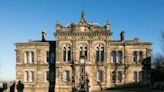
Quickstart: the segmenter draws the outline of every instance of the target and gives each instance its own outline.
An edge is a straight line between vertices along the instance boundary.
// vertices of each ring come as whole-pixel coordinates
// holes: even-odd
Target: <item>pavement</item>
[[[128,89],[118,89],[104,90],[100,92],[164,92],[164,90],[160,90],[148,88],[128,88],[130,89],[126,88]]]

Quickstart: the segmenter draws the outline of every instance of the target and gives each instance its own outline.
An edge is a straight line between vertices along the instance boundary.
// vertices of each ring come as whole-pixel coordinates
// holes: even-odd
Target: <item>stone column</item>
[[[24,63],[27,63],[27,59],[28,57],[26,52],[24,52]]]
[[[32,63],[31,59],[32,61],[31,57],[32,53],[31,55],[31,51],[30,51],[28,56],[29,58],[29,63]]]

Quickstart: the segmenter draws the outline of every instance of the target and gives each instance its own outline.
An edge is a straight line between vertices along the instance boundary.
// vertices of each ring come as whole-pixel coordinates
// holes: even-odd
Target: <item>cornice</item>
[[[49,46],[50,43],[48,42],[31,42],[19,43],[19,42],[14,44],[17,46]]]
[[[106,31],[102,32],[97,31],[93,32],[73,32],[67,31],[69,32],[64,31],[66,32],[57,32],[53,34],[56,36],[102,36],[100,35],[105,36],[103,35],[107,36],[111,36],[113,34],[110,32],[104,32]]]
[[[151,46],[153,44],[150,42],[132,42],[134,41],[130,42],[123,41],[117,42],[110,42],[109,40],[109,44],[112,45],[120,45],[124,46],[129,45],[147,45]]]

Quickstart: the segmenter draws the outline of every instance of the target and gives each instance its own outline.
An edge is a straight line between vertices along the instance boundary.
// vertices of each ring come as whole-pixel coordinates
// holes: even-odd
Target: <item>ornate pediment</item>
[[[81,18],[80,22],[78,23],[71,23],[65,26],[63,26],[58,22],[57,21],[56,28],[57,32],[99,32],[97,31],[102,32],[110,32],[110,24],[108,20],[107,23],[103,26],[101,26],[97,23],[87,23],[86,18],[85,20],[85,15],[84,11],[82,11]]]

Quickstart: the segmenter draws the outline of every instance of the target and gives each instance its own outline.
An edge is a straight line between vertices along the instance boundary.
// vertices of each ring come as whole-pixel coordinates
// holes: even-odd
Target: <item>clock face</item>
[[[84,59],[80,59],[80,63],[84,64],[85,60],[84,62]]]

